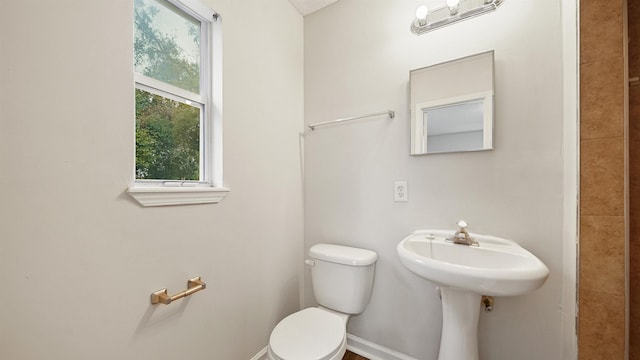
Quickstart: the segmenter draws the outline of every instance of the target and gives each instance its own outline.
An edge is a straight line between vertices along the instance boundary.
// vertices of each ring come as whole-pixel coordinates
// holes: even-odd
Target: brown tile
[[[640,86],[632,86],[629,90],[629,184],[630,206],[630,215],[633,217],[640,216]]]
[[[629,244],[630,255],[629,264],[629,319],[629,353],[634,353],[640,356],[640,242],[636,241]],[[630,359],[640,359],[640,357],[631,356]],[[640,219],[631,219],[632,224]]]
[[[623,296],[614,296],[602,293],[584,290],[580,287],[579,310],[578,346],[579,348],[580,360],[623,360],[625,347],[625,301]]]
[[[629,260],[629,293],[630,297],[629,320],[629,360],[640,360],[640,85],[629,86],[629,179],[630,213]],[[635,19],[640,19],[640,0],[630,0],[628,4],[628,14],[629,18],[628,25],[629,41],[629,77],[635,77],[640,76],[640,22]]]
[[[636,126],[636,130],[640,128],[640,84],[635,86],[629,86],[629,111],[630,121]]]
[[[629,88],[629,181],[630,203],[629,270],[630,301],[629,318],[629,360],[640,360],[640,86],[636,85]],[[631,42],[629,49],[630,62],[629,66],[630,76],[638,76],[640,69],[640,49],[636,48],[640,46],[640,24],[629,22],[629,29]],[[635,0],[629,2],[629,13],[635,12],[637,18],[640,7],[640,1]],[[636,10],[631,10],[634,5]]]
[[[633,243],[630,243],[630,256],[629,273],[630,299],[631,305],[630,312],[636,319],[640,320],[640,244],[637,242]],[[638,330],[640,330],[640,326],[638,326]]]
[[[635,215],[637,216],[630,216],[629,235],[629,242],[630,246],[639,246],[640,248],[640,215]],[[636,255],[638,256],[638,260],[640,261],[640,252]]]
[[[612,295],[624,296],[625,292],[625,225],[623,216],[581,216],[580,221],[580,267],[579,280],[581,289],[600,292]]]
[[[605,1],[599,0],[582,0],[580,3],[580,59],[581,63],[588,63],[610,57],[622,57],[624,45],[623,41],[623,0],[617,0]]]
[[[640,167],[631,165],[631,161],[630,160],[629,169],[629,198],[629,202],[630,216],[635,217],[640,217],[640,175],[639,173],[640,169],[631,169],[634,167]],[[634,172],[637,175],[633,175]]]
[[[640,1],[632,0],[628,2],[628,31],[630,43],[629,44],[629,71],[630,77],[640,76],[640,21],[637,20],[640,19]]]
[[[635,343],[630,340],[629,353],[629,360],[635,360],[640,359],[640,343]],[[640,329],[633,329],[630,331],[640,331]]]
[[[629,346],[630,360],[636,360],[640,359],[640,217],[632,217],[630,220],[629,261],[629,294],[630,298],[629,319],[630,324],[629,331]]]
[[[605,60],[582,65],[580,79],[581,98],[580,121],[580,139],[600,138],[618,136],[624,136],[624,116],[625,94],[624,62],[622,56]]]
[[[624,42],[623,31],[623,0],[604,1],[598,0],[580,0],[581,117],[581,183],[580,187],[581,205],[581,269],[579,289],[579,348],[580,360],[624,359],[624,335],[625,321],[624,296],[612,295],[602,292],[589,291],[588,287],[602,287],[609,292],[618,288],[620,281],[615,261],[620,255],[616,246],[609,248],[604,244],[595,243],[599,233],[610,231],[619,232],[619,217],[624,215],[624,145],[622,136],[624,95],[619,92],[626,86],[620,74],[623,65],[618,65],[623,57]],[[609,273],[615,276],[615,286],[602,285]],[[588,215],[616,215],[610,219],[600,217],[588,218]],[[614,268],[596,274],[597,266]],[[602,254],[611,254],[602,259],[594,259]]]
[[[589,139],[580,141],[580,200],[581,216],[624,216],[624,141],[623,137],[600,139]]]
[[[629,319],[630,323],[629,332],[629,360],[636,360],[640,359],[640,258],[640,243],[636,242],[630,244],[630,304]],[[632,224],[640,219],[632,220]]]

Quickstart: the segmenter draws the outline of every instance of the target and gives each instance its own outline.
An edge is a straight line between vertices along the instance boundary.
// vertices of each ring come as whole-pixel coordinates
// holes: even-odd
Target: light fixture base
[[[425,21],[420,22],[416,17],[410,27],[411,31],[416,35],[420,35],[454,23],[494,11],[505,1],[503,0],[463,0],[455,7],[455,11],[446,5],[435,9],[429,12]]]

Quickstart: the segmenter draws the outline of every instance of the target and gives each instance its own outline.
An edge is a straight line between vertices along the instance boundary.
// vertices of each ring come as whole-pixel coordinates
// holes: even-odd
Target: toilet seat
[[[340,316],[318,308],[308,308],[290,315],[281,321],[272,331],[269,343],[270,352],[278,359],[287,360],[329,360],[346,346],[346,323]]]

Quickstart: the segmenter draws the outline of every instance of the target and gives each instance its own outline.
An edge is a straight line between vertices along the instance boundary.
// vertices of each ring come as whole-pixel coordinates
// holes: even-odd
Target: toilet
[[[305,261],[311,268],[311,277],[315,297],[319,306],[304,309],[288,316],[278,323],[272,332],[270,337],[267,355],[267,360],[340,360],[345,355],[347,343],[346,326],[350,316],[361,313],[368,304],[373,284],[374,270],[377,255],[374,251],[363,249],[330,244],[315,244],[309,251],[310,259]]]

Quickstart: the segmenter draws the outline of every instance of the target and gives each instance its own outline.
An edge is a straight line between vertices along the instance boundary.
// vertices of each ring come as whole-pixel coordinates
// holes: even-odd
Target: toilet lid
[[[273,330],[270,339],[270,348],[279,358],[288,359],[323,360],[334,354],[342,344],[346,330],[344,322],[339,316],[317,308],[308,308],[290,315],[281,321]]]

